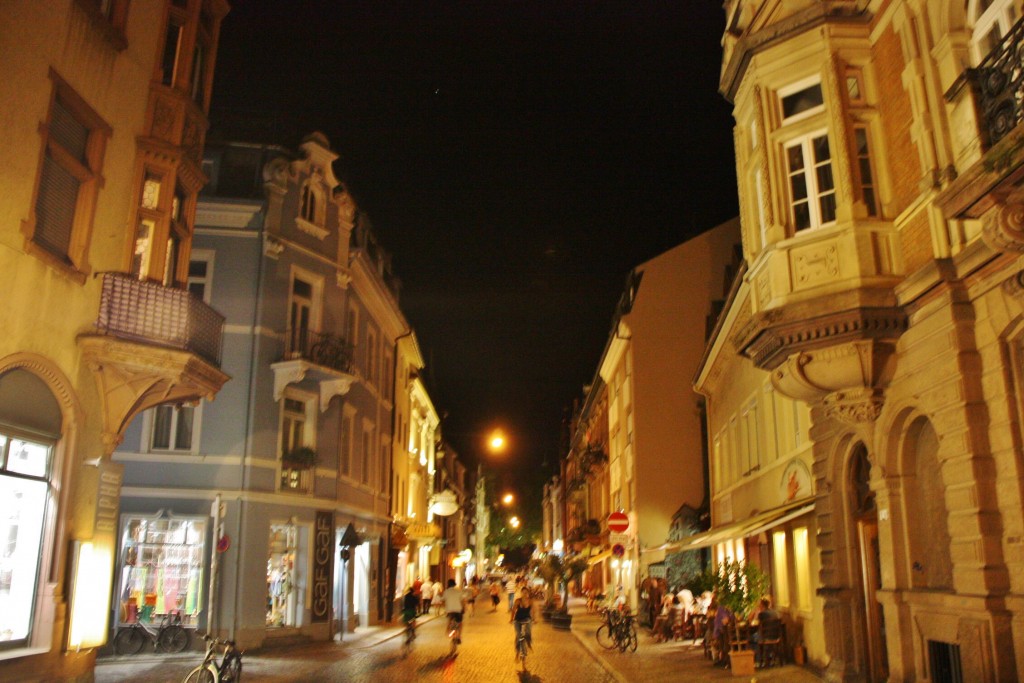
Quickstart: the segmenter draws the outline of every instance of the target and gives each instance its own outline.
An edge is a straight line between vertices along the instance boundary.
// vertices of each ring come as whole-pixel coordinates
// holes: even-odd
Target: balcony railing
[[[1021,19],[973,72],[978,94],[978,102],[984,128],[988,135],[988,146],[994,145],[1018,125],[1024,118],[1024,19]]]
[[[96,325],[99,332],[120,338],[140,341],[156,345],[191,351],[218,367],[221,359],[224,317],[187,291],[140,280],[122,273],[103,273],[103,279],[99,315]]]
[[[293,329],[286,332],[286,359],[295,359],[300,358],[320,366],[329,368],[347,374],[351,374],[353,358],[353,346],[340,337],[329,333],[312,331],[305,329]]]

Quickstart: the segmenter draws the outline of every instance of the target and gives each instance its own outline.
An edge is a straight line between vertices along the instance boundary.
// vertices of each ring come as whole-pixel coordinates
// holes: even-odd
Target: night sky
[[[426,1],[388,2],[231,0],[232,10],[223,23],[211,115],[211,138],[278,143],[294,149],[306,132],[323,130],[341,156],[336,169],[372,222],[404,285],[400,304],[418,336],[428,364],[427,379],[447,437],[464,456],[498,464],[483,453],[482,438],[492,426],[502,426],[513,440],[500,471],[522,490],[556,469],[563,418],[594,375],[627,274],[633,266],[737,214],[730,106],[717,92],[724,15],[720,0],[593,2]]]

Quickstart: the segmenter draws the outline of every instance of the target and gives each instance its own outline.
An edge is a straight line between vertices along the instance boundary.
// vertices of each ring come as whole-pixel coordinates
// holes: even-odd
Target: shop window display
[[[204,518],[186,518],[166,517],[159,514],[152,517],[126,516],[122,517],[120,583],[119,588],[119,625],[137,622],[159,622],[166,614],[179,613],[184,626],[196,626],[203,599],[203,560],[205,552],[206,523]]]
[[[297,612],[299,604],[295,580],[298,533],[295,525],[272,525],[270,529],[269,548],[267,567],[267,604],[266,623],[267,627],[291,627],[298,626]]]

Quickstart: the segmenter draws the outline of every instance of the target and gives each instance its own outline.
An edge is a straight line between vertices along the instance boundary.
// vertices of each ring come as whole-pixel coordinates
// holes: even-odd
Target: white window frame
[[[375,457],[377,450],[374,446],[377,440],[375,437],[376,425],[369,419],[363,417],[362,424],[360,450],[361,463],[360,480],[364,485],[368,485],[373,484],[371,474],[375,468]]]
[[[290,271],[288,290],[288,299],[286,313],[286,324],[290,335],[289,344],[295,344],[295,332],[292,328],[292,310],[294,305],[300,301],[294,293],[295,280],[300,280],[310,285],[311,293],[308,301],[309,307],[309,319],[307,323],[307,332],[319,332],[321,328],[324,284],[324,278],[314,272],[292,265]],[[300,350],[292,348],[293,353]]]
[[[192,262],[201,262],[205,264],[206,268],[206,272],[204,276],[200,277],[189,274],[186,281],[186,286],[191,292],[191,286],[194,282],[203,284],[203,295],[201,300],[209,305],[212,299],[211,291],[213,282],[215,258],[215,251],[208,249],[197,249],[193,248],[190,255],[189,262],[190,269]]]
[[[338,469],[340,476],[351,479],[353,476],[352,466],[354,443],[353,439],[355,428],[356,409],[349,405],[344,405],[343,410],[342,419],[340,423],[339,448],[339,465]]]
[[[776,91],[779,115],[782,125],[786,126],[818,114],[826,110],[824,102],[820,105],[811,108],[788,117],[785,117],[783,110],[783,100],[787,97],[816,85],[821,89],[821,79],[819,75],[812,75],[781,88]],[[824,90],[821,91],[824,99]]]
[[[968,9],[968,16],[973,27],[971,39],[971,47],[972,57],[976,65],[981,63],[987,57],[990,48],[985,44],[990,33],[997,27],[1000,32],[1000,38],[1005,37],[1019,18],[1017,7],[1017,0],[994,0],[991,6],[983,12],[979,13],[980,0],[971,0]]]
[[[155,430],[157,423],[157,411],[168,406],[173,408],[170,436],[172,444],[174,442],[181,405],[166,404],[149,409],[144,413],[143,426],[144,439],[143,452],[156,453],[189,453],[194,454],[198,452],[203,400],[196,405],[192,409],[192,434],[190,446],[186,449],[176,448],[169,444],[169,448],[158,448],[154,443]]]
[[[827,128],[820,128],[807,133],[787,139],[783,144],[783,160],[785,172],[789,219],[794,233],[825,227],[835,223],[835,217],[827,221],[822,219],[821,199],[829,194],[835,198],[837,190],[835,183],[835,169],[833,152],[835,148],[830,139]],[[828,141],[829,151],[828,165],[832,168],[833,184],[829,191],[821,192],[818,183],[816,170],[822,165],[816,163],[814,157],[813,142],[823,137]],[[806,186],[806,199],[808,210],[809,224],[802,228],[798,228],[795,208],[798,203],[793,195],[791,179],[798,173],[803,175]],[[804,165],[800,171],[794,173],[789,167],[789,150],[799,146]]]

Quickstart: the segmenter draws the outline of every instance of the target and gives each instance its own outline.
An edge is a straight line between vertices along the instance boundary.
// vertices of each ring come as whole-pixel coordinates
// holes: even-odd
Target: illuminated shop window
[[[49,475],[52,449],[51,445],[18,438],[8,433],[0,432],[0,650],[26,646],[32,634],[33,607],[36,602],[40,569],[41,541],[49,497]]]
[[[802,610],[807,611],[811,609],[811,585],[808,529],[804,527],[793,529],[793,550],[797,589],[797,607]]]
[[[123,515],[121,524],[119,581],[116,587],[118,603],[118,624],[126,624],[138,622],[158,623],[168,614],[179,612],[184,625],[196,626],[203,601],[203,572],[205,552],[206,518],[166,516],[158,514],[153,516]]]
[[[789,587],[788,562],[785,531],[775,531],[772,535],[773,565],[775,572],[774,582],[776,605],[780,607],[789,607]]]
[[[298,531],[292,524],[270,526],[268,561],[267,560],[267,585],[268,589],[266,623],[266,627],[291,627],[299,625],[299,611],[303,604],[296,585],[296,565],[298,546]]]

